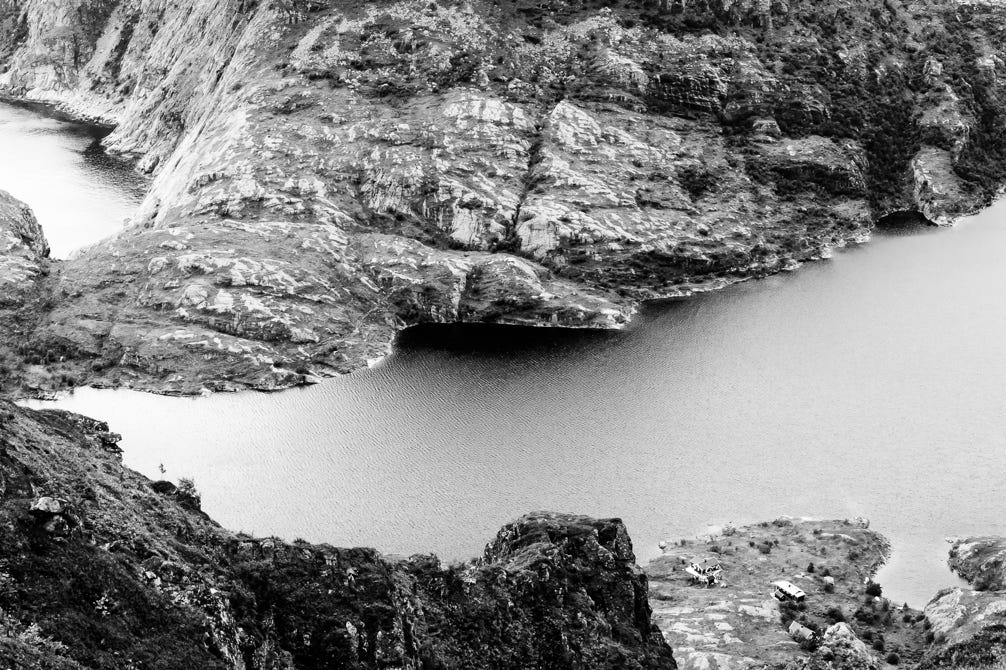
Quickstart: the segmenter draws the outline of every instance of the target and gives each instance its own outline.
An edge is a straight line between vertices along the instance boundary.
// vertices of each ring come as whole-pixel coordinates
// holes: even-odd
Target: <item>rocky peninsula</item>
[[[961,0],[798,0],[582,2],[401,1],[332,3],[317,0],[138,2],[130,0],[10,0],[0,4],[0,93],[15,99],[44,101],[115,128],[103,144],[155,177],[150,192],[128,229],[67,262],[49,262],[27,308],[14,303],[20,337],[5,339],[13,392],[43,393],[72,384],[123,386],[178,394],[245,388],[276,389],[359,368],[388,352],[397,332],[420,322],[482,322],[601,328],[622,328],[643,300],[681,295],[787,269],[867,237],[889,215],[909,214],[945,224],[988,203],[1003,182],[1003,5]]]

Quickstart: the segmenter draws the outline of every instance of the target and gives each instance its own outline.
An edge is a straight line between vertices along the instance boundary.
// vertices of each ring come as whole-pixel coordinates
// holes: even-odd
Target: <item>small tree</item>
[[[201,495],[196,487],[193,479],[189,478],[180,478],[178,482],[177,492],[177,496],[182,504],[190,506],[197,510],[201,508]]]

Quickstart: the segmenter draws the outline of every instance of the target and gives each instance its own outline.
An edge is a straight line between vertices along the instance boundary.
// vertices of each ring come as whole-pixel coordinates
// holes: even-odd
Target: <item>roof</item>
[[[790,635],[795,637],[808,638],[815,637],[816,633],[811,629],[803,625],[796,621],[792,621],[788,631]]]
[[[804,591],[798,587],[787,581],[782,580],[773,582],[772,585],[790,595],[797,597],[806,595]]]

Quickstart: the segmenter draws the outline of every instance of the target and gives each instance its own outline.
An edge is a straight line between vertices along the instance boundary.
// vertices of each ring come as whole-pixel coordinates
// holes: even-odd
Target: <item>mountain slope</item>
[[[1003,182],[1003,8],[997,3],[928,1],[652,2],[328,2],[10,0],[0,7],[1,89],[16,97],[45,100],[116,125],[105,144],[157,176],[131,228],[54,269],[51,305],[30,341],[34,353],[58,353],[55,377],[181,393],[242,387],[275,388],[348,371],[386,353],[397,331],[416,323],[468,321],[611,328],[624,326],[642,300],[679,295],[793,267],[868,236],[874,224],[893,213],[916,212],[940,224],[985,205]]]

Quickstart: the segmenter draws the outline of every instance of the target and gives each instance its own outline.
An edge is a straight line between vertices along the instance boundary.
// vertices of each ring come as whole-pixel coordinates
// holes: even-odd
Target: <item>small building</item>
[[[718,563],[708,566],[692,562],[688,566],[685,570],[692,582],[701,584],[705,586],[713,586],[717,583],[722,572],[722,566]]]
[[[790,636],[798,642],[810,641],[815,639],[818,635],[813,630],[803,625],[796,621],[792,621],[788,630]]]
[[[789,582],[780,580],[782,581],[777,581],[772,584],[774,588],[773,597],[780,601],[786,601],[790,600],[798,602],[802,602],[806,597],[806,593],[802,590]]]

